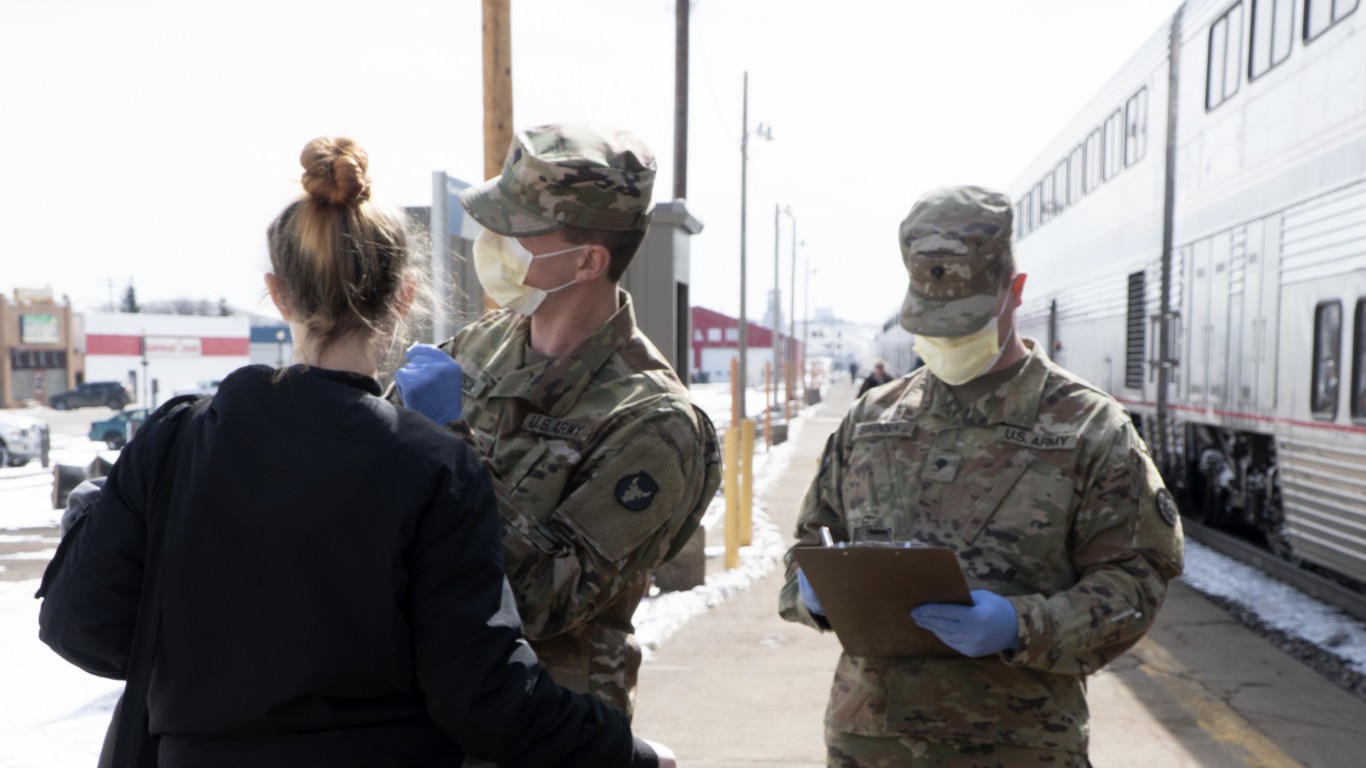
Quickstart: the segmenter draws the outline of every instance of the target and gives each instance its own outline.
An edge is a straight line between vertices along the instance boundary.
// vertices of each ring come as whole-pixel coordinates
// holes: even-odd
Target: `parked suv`
[[[43,436],[47,428],[45,423],[36,419],[10,412],[0,411],[0,467],[9,466],[22,466],[32,459],[41,456]]]
[[[115,381],[100,381],[80,383],[76,388],[54,394],[48,397],[48,405],[57,410],[67,410],[78,407],[103,405],[116,410],[121,409],[133,400],[132,394],[123,383]]]

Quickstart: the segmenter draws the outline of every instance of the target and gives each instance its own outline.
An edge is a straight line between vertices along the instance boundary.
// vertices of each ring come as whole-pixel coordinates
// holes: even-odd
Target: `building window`
[[[1114,178],[1120,170],[1123,157],[1123,119],[1119,110],[1115,110],[1106,120],[1104,124],[1104,136],[1103,147],[1104,153],[1103,180],[1108,181]]]
[[[1147,143],[1147,92],[1145,87],[1140,89],[1128,101],[1125,108],[1125,146],[1124,163],[1126,167],[1135,164],[1145,156]]]
[[[739,342],[739,327],[725,328],[725,340],[728,342]]]
[[[1329,28],[1357,9],[1360,0],[1306,0],[1303,39],[1308,42],[1316,38]]]
[[[1043,198],[1042,185],[1038,183],[1031,193],[1030,212],[1030,226],[1031,232],[1037,229],[1043,225],[1044,221],[1041,215],[1041,211]]]
[[[722,337],[722,329],[718,327],[707,328],[707,340],[711,342],[720,342]]]
[[[1235,4],[1210,27],[1206,106],[1208,111],[1218,106],[1236,93],[1240,84],[1241,45],[1243,34],[1243,11],[1241,2]]]
[[[1330,420],[1335,417],[1339,386],[1342,310],[1341,301],[1319,303],[1315,310],[1313,358],[1311,385],[1311,411],[1315,417]]]
[[[1015,236],[1017,240],[1022,240],[1027,235],[1025,210],[1027,209],[1027,196],[1017,200],[1014,206],[1014,222]]]
[[[1249,79],[1253,80],[1283,61],[1290,55],[1293,38],[1295,0],[1252,0],[1250,57],[1249,64]]]
[[[1072,151],[1069,162],[1068,204],[1072,205],[1079,201],[1085,194],[1084,186],[1085,172],[1085,150],[1084,145],[1080,144]]]
[[[1101,184],[1101,167],[1102,145],[1100,128],[1097,128],[1090,133],[1085,144],[1085,183],[1084,192],[1088,194],[1096,190]]]

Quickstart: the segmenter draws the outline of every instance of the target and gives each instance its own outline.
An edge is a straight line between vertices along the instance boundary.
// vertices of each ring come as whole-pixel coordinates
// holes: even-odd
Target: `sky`
[[[151,0],[5,0],[0,12],[0,290],[49,287],[81,310],[98,310],[132,282],[140,300],[209,299],[261,314],[274,314],[263,288],[266,225],[298,192],[298,151],[319,135],[349,135],[368,149],[377,199],[394,206],[430,205],[434,170],[473,182],[483,178],[481,4],[475,0],[246,0],[214,4]],[[772,140],[750,139],[747,250],[750,314],[761,315],[774,281],[774,205],[792,210],[781,218],[779,280],[788,306],[794,219],[799,246],[796,317],[806,316],[804,280],[810,278],[810,304],[857,322],[882,322],[899,307],[906,279],[894,233],[919,195],[941,184],[972,183],[1005,188],[1177,7],[1177,0],[842,0],[695,0],[692,7],[687,207],[705,226],[691,242],[693,302],[731,315],[739,312],[740,192],[743,78],[749,72],[749,129],[771,125]],[[673,198],[674,0],[511,0],[514,126],[586,119],[630,129],[654,150],[659,168],[655,200]]]

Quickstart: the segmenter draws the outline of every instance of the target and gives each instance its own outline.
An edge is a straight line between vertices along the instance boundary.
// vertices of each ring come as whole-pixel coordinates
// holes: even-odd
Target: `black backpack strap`
[[[147,542],[142,590],[129,659],[126,685],[109,730],[115,741],[110,745],[107,737],[99,765],[128,766],[156,766],[156,745],[149,732],[148,696],[160,627],[166,534],[173,485],[182,451],[183,438],[193,419],[209,407],[212,397],[182,396],[169,401],[158,409],[154,417],[167,418],[184,404],[193,401],[180,416],[173,439],[150,491],[146,514]]]

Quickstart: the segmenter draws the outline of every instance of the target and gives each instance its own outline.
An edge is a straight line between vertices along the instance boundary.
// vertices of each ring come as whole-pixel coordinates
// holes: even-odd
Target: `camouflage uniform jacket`
[[[632,617],[647,588],[651,571],[678,552],[691,536],[720,482],[720,460],[714,430],[706,415],[694,406],[671,366],[637,328],[629,295],[620,291],[618,312],[602,327],[566,356],[523,366],[531,321],[506,309],[489,313],[442,346],[463,368],[463,421],[452,426],[474,445],[491,475],[503,520],[506,567],[526,633],[541,662],[558,683],[578,692],[590,692],[629,715],[641,653],[633,634]]]
[[[1175,506],[1130,419],[1114,400],[1051,362],[1032,340],[1025,340],[1031,352],[1017,376],[966,407],[924,368],[874,389],[856,403],[826,446],[818,474],[805,497],[798,524],[798,546],[817,544],[819,526],[829,526],[836,540],[847,540],[866,515],[894,528],[897,539],[915,539],[956,550],[971,589],[989,589],[1010,598],[1020,618],[1016,650],[980,659],[936,657],[882,659],[841,656],[827,711],[827,725],[836,731],[867,736],[908,736],[941,741],[993,743],[1085,753],[1089,726],[1083,679],[1136,643],[1152,623],[1166,592],[1167,582],[1182,571],[1182,538]],[[821,628],[798,595],[793,557],[788,553],[788,580],[779,599],[783,618]]]

